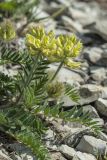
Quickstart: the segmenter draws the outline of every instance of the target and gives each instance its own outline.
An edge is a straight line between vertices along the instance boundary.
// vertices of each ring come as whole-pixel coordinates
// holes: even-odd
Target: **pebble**
[[[98,139],[94,137],[85,135],[86,136],[83,136],[80,142],[76,148],[78,150],[82,152],[90,153],[91,154],[96,156],[99,155],[105,155],[107,147],[106,141],[104,141],[100,139]]]

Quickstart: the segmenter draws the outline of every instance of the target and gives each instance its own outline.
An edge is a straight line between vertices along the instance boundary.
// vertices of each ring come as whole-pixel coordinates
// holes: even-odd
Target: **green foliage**
[[[33,132],[29,131],[28,132],[26,131],[24,132],[23,132],[19,134],[16,135],[17,139],[18,139],[26,145],[27,145],[31,148],[33,153],[35,154],[38,159],[39,160],[47,160],[51,159],[49,158],[47,149],[45,148],[44,147],[39,136],[34,134]]]
[[[22,0],[18,1],[20,0],[14,0],[16,1],[12,0],[9,1],[5,0],[4,2],[0,2],[0,9],[3,11],[12,13],[15,12],[14,14],[18,13],[21,14],[19,13],[23,14],[21,13],[25,14],[29,12],[32,8],[33,7],[39,3],[39,0],[29,0],[31,1],[27,0]],[[22,8],[23,6],[23,10]],[[23,12],[20,12],[21,11]]]
[[[20,65],[28,63],[29,64],[30,64],[32,60],[30,55],[29,54],[27,50],[22,50],[24,51],[17,50],[13,48],[13,49],[7,46],[7,48],[5,44],[1,43],[1,47],[2,46],[0,49],[1,53],[0,65],[9,64],[16,64]]]
[[[14,1],[8,1],[10,2],[6,1],[8,2],[4,1],[6,2],[0,2],[0,9],[3,11],[13,12],[15,10],[16,6],[16,2]]]
[[[21,1],[16,0],[15,3],[14,8],[14,12],[12,12],[12,15],[13,19],[18,20],[22,19],[21,18],[21,17],[26,16],[27,18],[27,24],[31,23],[29,22],[34,22],[36,20],[36,16],[34,15],[33,10],[34,9],[36,8],[37,10],[39,3],[40,0],[19,0]],[[14,0],[11,0],[11,3],[14,3]]]
[[[76,88],[75,87],[70,85],[71,84],[66,84],[65,87],[65,95],[69,96],[70,97],[72,101],[77,102],[78,102],[78,101],[80,98],[79,94]]]
[[[0,72],[0,102],[1,104],[4,103],[8,102],[10,98],[14,97],[13,96],[14,91],[15,93],[15,86],[14,82],[15,84],[14,78],[7,76],[9,75],[5,75],[5,74]]]
[[[3,124],[7,123],[7,121],[4,113],[2,112],[0,112],[0,125],[5,125]]]
[[[30,148],[31,148],[32,152],[35,154],[38,159],[43,160],[47,160],[48,156],[48,151],[44,146],[41,140],[41,137],[43,133],[46,129],[42,121],[33,113],[31,113],[28,109],[27,111],[24,107],[22,108],[15,108],[8,109],[4,112],[1,112],[0,115],[0,125],[2,126],[2,130],[5,131],[6,131],[13,136]]]

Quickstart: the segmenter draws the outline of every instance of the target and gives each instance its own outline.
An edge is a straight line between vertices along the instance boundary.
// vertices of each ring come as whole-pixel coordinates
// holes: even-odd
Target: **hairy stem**
[[[51,80],[52,81],[53,81],[59,72],[63,65],[64,61],[65,60],[63,60],[58,67],[56,71]]]

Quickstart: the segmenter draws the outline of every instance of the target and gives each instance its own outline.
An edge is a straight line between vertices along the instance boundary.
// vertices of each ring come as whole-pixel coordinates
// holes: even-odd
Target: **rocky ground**
[[[56,35],[63,34],[70,34],[75,33],[82,41],[84,45],[84,48],[81,55],[77,60],[82,62],[82,66],[80,70],[69,70],[63,67],[58,76],[59,81],[66,82],[73,84],[78,88],[80,95],[80,99],[79,104],[83,106],[83,112],[89,111],[93,119],[97,121],[102,126],[103,130],[97,137],[92,133],[85,127],[77,123],[70,122],[65,124],[60,120],[55,120],[49,119],[48,121],[51,125],[50,129],[46,133],[44,137],[47,147],[50,151],[52,160],[97,160],[96,155],[105,155],[107,148],[107,10],[105,9],[107,5],[107,1],[99,0],[93,1],[83,0],[85,1],[79,0],[77,3],[77,0],[46,0],[42,1],[38,9],[38,18],[45,17],[51,15],[63,6],[67,7],[62,11],[58,17],[51,17],[47,20],[42,21],[41,23],[45,24],[47,30],[55,29]],[[1,133],[0,138],[1,142],[0,149],[0,160],[31,160],[35,159],[32,155],[29,150],[26,150],[25,146],[20,145],[20,143],[8,141],[4,142],[5,137]],[[64,104],[65,110],[72,108],[75,104],[67,97],[63,97]],[[57,65],[53,64],[51,67],[52,69],[56,69]],[[18,23],[16,27],[20,27]],[[33,13],[35,14],[36,7]],[[19,44],[21,41],[19,38]],[[19,155],[15,154],[19,152]]]

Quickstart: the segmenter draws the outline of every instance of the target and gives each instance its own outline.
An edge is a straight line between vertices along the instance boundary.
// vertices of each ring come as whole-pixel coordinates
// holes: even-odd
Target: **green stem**
[[[56,71],[51,80],[51,83],[53,81],[59,72],[62,67],[64,63],[64,60],[63,60],[58,67]]]

